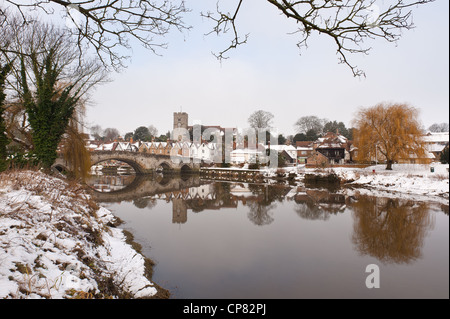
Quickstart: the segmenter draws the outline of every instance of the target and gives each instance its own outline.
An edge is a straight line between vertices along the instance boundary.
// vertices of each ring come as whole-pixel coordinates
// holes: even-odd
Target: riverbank
[[[66,298],[168,298],[168,292],[151,281],[151,270],[152,262],[142,255],[129,234],[116,227],[120,222],[110,211],[96,204],[79,184],[50,176],[38,171],[9,171],[0,174],[0,299],[43,298],[61,299]]]
[[[430,165],[412,164],[397,164],[393,165],[393,170],[386,170],[384,165],[377,165],[365,167],[333,167],[320,169],[316,168],[308,168],[302,165],[296,167],[276,168],[265,168],[257,170],[252,170],[236,168],[223,168],[217,169],[213,168],[207,170],[216,171],[215,178],[219,179],[223,178],[229,180],[240,180],[243,175],[240,172],[248,174],[248,181],[253,180],[272,182],[294,181],[298,183],[313,182],[319,182],[342,185],[353,187],[365,188],[368,190],[396,193],[400,195],[423,196],[429,196],[430,198],[449,199],[449,164],[434,163]]]
[[[385,165],[370,166],[365,168],[353,168],[337,167],[332,169],[334,174],[340,179],[341,184],[348,186],[363,187],[370,190],[375,190],[414,196],[426,196],[432,198],[437,197],[448,201],[449,197],[449,179],[448,164],[443,164],[437,163],[432,165],[410,164],[395,164],[391,171],[385,169]]]

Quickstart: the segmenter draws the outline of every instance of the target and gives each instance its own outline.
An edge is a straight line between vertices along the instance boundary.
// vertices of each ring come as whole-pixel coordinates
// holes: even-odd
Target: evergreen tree
[[[449,146],[447,143],[447,145],[442,151],[440,155],[440,162],[443,164],[448,164],[449,162]]]
[[[4,103],[6,96],[4,92],[4,83],[7,75],[10,69],[10,64],[5,65],[0,67],[0,172],[5,170],[7,168],[6,159],[7,155],[6,151],[6,147],[8,143],[8,140],[5,134],[5,126],[3,117],[4,107]]]
[[[39,61],[35,54],[31,54],[31,60],[32,72],[35,79],[36,89],[35,94],[32,94],[29,88],[23,57],[21,60],[21,81],[23,92],[22,96],[32,131],[32,136],[34,147],[34,153],[40,163],[46,168],[50,168],[57,157],[57,147],[72,115],[79,98],[78,91],[72,92],[74,85],[68,85],[60,89],[56,86],[60,73],[60,69],[58,65],[58,58],[54,48],[52,48],[42,57],[43,61]]]

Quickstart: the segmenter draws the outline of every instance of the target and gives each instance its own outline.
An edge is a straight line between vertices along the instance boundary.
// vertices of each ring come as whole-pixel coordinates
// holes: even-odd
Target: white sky
[[[366,72],[367,78],[354,78],[349,68],[338,61],[334,44],[326,37],[315,34],[310,38],[307,49],[299,50],[296,45],[299,35],[287,35],[295,29],[295,24],[280,16],[277,10],[265,1],[251,0],[244,3],[237,22],[242,35],[250,33],[249,41],[229,54],[230,58],[221,63],[210,53],[225,48],[228,44],[228,37],[204,36],[212,26],[212,22],[199,18],[200,7],[192,7],[192,1],[187,1],[187,6],[194,10],[184,20],[194,28],[183,35],[175,31],[163,41],[169,42],[169,49],[159,51],[163,56],[158,56],[138,46],[133,48],[132,59],[125,70],[111,75],[113,81],[97,88],[92,95],[93,105],[88,108],[86,122],[90,125],[99,124],[102,128],[115,127],[123,134],[134,130],[139,126],[155,125],[161,135],[172,129],[173,113],[181,109],[189,114],[189,124],[199,120],[205,125],[220,125],[224,127],[248,127],[247,118],[253,111],[260,109],[274,113],[274,128],[286,135],[295,134],[294,122],[302,116],[311,115],[343,122],[350,128],[352,119],[359,107],[369,107],[381,102],[405,102],[420,109],[420,117],[425,128],[434,123],[449,122],[449,1],[441,0],[415,9],[413,16],[416,29],[405,31],[397,46],[380,39],[372,43],[373,49],[368,56],[350,55],[351,61]]]

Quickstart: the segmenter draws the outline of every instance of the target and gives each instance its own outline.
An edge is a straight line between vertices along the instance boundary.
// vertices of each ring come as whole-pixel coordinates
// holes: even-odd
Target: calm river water
[[[130,176],[92,176],[90,183],[97,191],[93,193],[97,200],[125,222],[121,227],[132,232],[136,241],[143,246],[143,253],[155,262],[153,281],[171,292],[171,298],[265,298],[269,299],[326,298],[449,298],[449,203],[427,202],[407,199],[364,196],[355,191],[343,195],[340,191],[318,188],[307,188],[301,185],[271,185],[203,180],[198,177],[173,178],[165,176],[149,177]],[[379,288],[368,288],[366,280],[369,286],[379,282]]]

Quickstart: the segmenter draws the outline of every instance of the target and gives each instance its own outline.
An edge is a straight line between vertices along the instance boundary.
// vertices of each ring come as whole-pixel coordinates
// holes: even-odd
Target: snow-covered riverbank
[[[449,195],[449,164],[434,163],[430,165],[412,164],[397,164],[393,165],[393,170],[386,170],[384,165],[369,166],[365,168],[345,167],[337,167],[322,169],[299,167],[288,168],[284,170],[288,173],[296,173],[296,181],[303,181],[306,174],[315,174],[322,175],[335,174],[340,179],[341,183],[348,186],[363,187],[369,190],[394,193],[404,196],[408,195],[413,196],[427,197],[430,199],[445,199],[448,203]],[[275,176],[275,170],[266,172],[266,176]]]
[[[141,298],[166,296],[166,292],[150,281],[147,275],[149,261],[131,246],[124,231],[113,226],[117,221],[110,211],[96,205],[79,185],[35,171],[15,171],[0,173],[0,299],[7,298]]]
[[[264,168],[257,170],[259,177],[267,182],[271,182],[290,181],[294,180],[301,183],[305,181],[305,176],[322,176],[326,177],[332,174],[336,176],[336,181],[340,181],[342,185],[359,187],[363,187],[368,190],[395,193],[402,196],[415,196],[428,197],[431,199],[437,199],[442,202],[443,199],[448,202],[449,196],[449,164],[432,163],[434,164],[393,164],[393,170],[386,170],[386,165],[376,165],[363,168],[353,167],[333,167],[320,169],[316,168],[308,168],[303,165],[293,167],[277,168]],[[245,170],[245,169],[233,167],[235,168],[211,168],[225,172],[236,172]]]
[[[448,200],[449,196],[449,175],[448,171],[449,165],[438,164],[430,165],[408,164],[395,164],[392,171],[385,170],[385,165],[371,166],[363,169],[337,168],[333,169],[340,179],[350,185],[366,187],[370,189],[400,193],[405,194],[444,198]],[[433,168],[433,173],[430,169]]]

